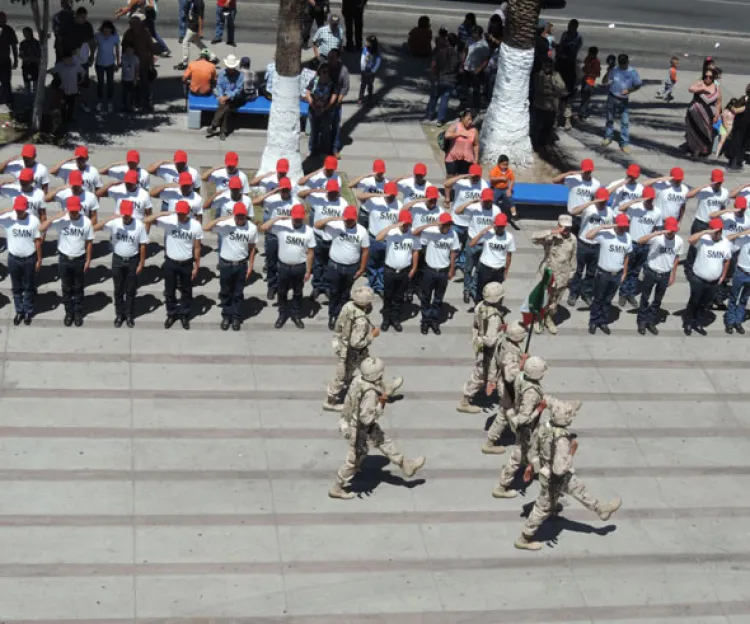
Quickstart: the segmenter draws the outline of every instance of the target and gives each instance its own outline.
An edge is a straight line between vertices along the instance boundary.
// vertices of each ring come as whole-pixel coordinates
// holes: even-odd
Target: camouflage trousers
[[[537,457],[532,456],[532,444],[523,442],[519,437],[521,433],[517,431],[517,441],[511,452],[507,463],[502,469],[499,480],[499,487],[503,489],[509,489],[519,469],[529,464],[534,464]]]
[[[339,357],[337,362],[335,376],[328,386],[327,391],[330,396],[338,397],[343,391],[347,390],[354,377],[359,371],[362,363],[369,355],[369,349],[364,349],[360,351],[355,351],[347,357]]]
[[[513,402],[507,385],[501,378],[498,383],[498,388],[501,393],[500,402],[497,413],[493,422],[488,431],[488,439],[493,442],[499,441],[503,433],[510,425],[508,418],[508,410],[512,410]]]
[[[523,536],[530,540],[548,517],[553,513],[558,501],[554,497],[549,486],[548,478],[540,474],[539,480],[540,486],[540,492],[522,530]],[[599,506],[599,501],[590,495],[584,484],[579,480],[575,474],[568,474],[563,480],[557,495],[568,494],[580,502],[583,506],[592,511],[598,512]]]
[[[550,316],[554,316],[567,288],[568,288],[568,284],[561,286],[557,286],[553,285],[549,290],[548,315]]]
[[[341,425],[349,442],[349,448],[345,462],[339,469],[337,473],[337,483],[343,488],[348,487],[354,476],[359,470],[364,459],[367,455],[370,446],[375,447],[394,464],[400,467],[403,465],[404,457],[395,444],[384,432],[377,422],[367,426],[360,426],[355,434],[351,434],[351,429],[347,429],[346,425]]]
[[[486,381],[493,381],[493,357],[487,357],[487,372],[485,377],[485,361],[484,350],[475,354],[475,363],[471,373],[464,385],[463,390],[464,396],[473,397],[479,391],[484,389],[486,385]]]

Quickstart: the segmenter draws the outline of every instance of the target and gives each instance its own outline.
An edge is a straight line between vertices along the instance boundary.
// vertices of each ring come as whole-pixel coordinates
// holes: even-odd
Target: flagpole
[[[533,319],[531,323],[529,323],[527,336],[525,348],[524,352],[528,354],[533,331],[533,327],[535,322],[537,322],[537,313],[533,313]]]

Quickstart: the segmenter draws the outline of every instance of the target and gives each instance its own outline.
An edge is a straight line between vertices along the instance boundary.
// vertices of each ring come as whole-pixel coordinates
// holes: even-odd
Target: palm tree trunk
[[[481,160],[488,164],[495,164],[500,154],[506,154],[515,167],[529,167],[533,161],[533,153],[529,133],[530,126],[529,109],[529,82],[534,59],[535,34],[540,10],[540,0],[510,0],[506,14],[507,20],[503,43],[500,48],[497,77],[491,100],[482,125],[480,140]]]
[[[290,164],[289,177],[294,181],[303,175],[299,150],[300,130],[300,119],[299,110],[302,39],[301,34],[302,16],[307,4],[305,0],[280,0],[278,18],[277,42],[275,62],[277,74],[273,85],[272,102],[268,126],[266,147],[263,152],[260,171],[274,171],[278,158],[288,158]]]
[[[31,126],[33,135],[41,132],[44,107],[48,57],[48,42],[50,14],[49,0],[42,0],[42,9],[40,12],[39,0],[30,0],[31,8],[34,21],[41,46],[41,55],[39,67],[39,72],[36,83],[36,88],[32,114],[32,121]]]

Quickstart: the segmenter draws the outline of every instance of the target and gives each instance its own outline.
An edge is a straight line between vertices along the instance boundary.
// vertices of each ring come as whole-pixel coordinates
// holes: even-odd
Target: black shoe
[[[433,332],[437,335],[441,335],[441,331],[440,326],[438,322],[433,322],[432,324],[432,328]]]
[[[23,319],[23,315],[19,313],[14,316],[13,323],[16,326],[20,325]]]
[[[745,333],[745,331],[742,325],[738,323],[734,327],[738,334],[744,335]]]
[[[726,325],[725,328],[725,332],[730,335],[732,335],[734,332],[734,326],[732,325]]]
[[[24,324],[28,326],[29,325],[32,323],[32,319],[33,319],[32,315],[26,315],[23,320]]]
[[[277,330],[278,329],[282,328],[288,319],[288,317],[284,315],[279,315],[279,316],[276,321],[274,326]]]
[[[184,37],[185,36],[180,36],[178,39],[178,43],[181,44],[183,43]]]
[[[423,323],[424,324],[421,324],[420,330],[423,335],[427,335],[429,330],[429,328],[427,324]]]
[[[229,40],[226,45],[230,46],[231,47],[236,47],[237,43],[233,41],[229,42]]]
[[[391,324],[389,320],[384,318],[382,322],[380,327],[381,331],[388,331],[389,328]]]
[[[310,296],[310,297],[313,302],[317,301],[321,293],[320,289],[315,289],[314,288]]]
[[[567,305],[570,307],[575,307],[575,306],[577,302],[577,296],[571,295],[570,295],[567,300]]]
[[[241,323],[239,320],[235,319],[236,320],[232,321],[232,330],[235,331],[239,331],[241,328]]]
[[[471,299],[470,294],[469,292],[464,292],[463,295],[463,302],[466,304],[470,303]]]
[[[690,336],[692,334],[692,330],[691,327],[687,326],[683,326],[683,331],[686,336]]]
[[[640,335],[645,335],[646,331],[646,329],[645,325],[638,325],[638,326],[637,330]]]
[[[611,334],[611,331],[607,324],[603,324],[599,326],[600,329],[604,334],[609,335]]]
[[[223,317],[220,326],[221,330],[225,331],[229,329],[230,323],[230,319],[227,317]]]
[[[222,42],[222,39],[220,38],[213,38],[210,43],[213,45],[215,45]]]
[[[172,327],[176,321],[176,317],[172,316],[168,316],[165,320],[164,325],[165,329],[168,329]]]
[[[328,329],[332,331],[335,329],[336,319],[335,317],[329,317],[328,325]]]
[[[187,64],[182,62],[173,67],[173,69],[181,71],[184,71],[186,68],[187,70]]]
[[[185,330],[189,330],[190,328],[190,322],[188,317],[186,316],[185,316],[180,319],[182,326]]]
[[[220,141],[225,141],[227,137],[227,135],[224,131],[220,132],[219,137]]]
[[[590,307],[593,301],[591,296],[587,295],[582,295],[581,298],[585,305]]]
[[[639,303],[636,297],[634,296],[628,296],[626,299],[629,304],[634,307],[638,307]]]
[[[299,329],[304,329],[305,326],[302,320],[298,317],[293,317],[292,320],[293,324]]]
[[[697,333],[703,336],[707,336],[707,332],[703,326],[699,325],[695,325],[693,328]]]
[[[64,318],[64,324],[67,328],[68,327],[72,326],[74,318],[73,320],[73,314],[66,314]]]
[[[652,335],[658,335],[659,331],[657,327],[653,324],[648,324],[647,323],[646,328]]]
[[[267,291],[267,300],[273,300],[276,298],[277,290],[273,288],[269,288]]]
[[[124,320],[123,316],[117,315],[114,321],[114,325],[116,328],[120,328],[123,324]]]
[[[219,134],[220,131],[216,128],[210,125],[206,132],[206,138],[210,138],[218,134]]]
[[[595,324],[591,323],[589,323],[589,332],[592,336],[593,335],[596,333],[597,326]]]
[[[398,321],[392,321],[391,324],[395,331],[401,333],[403,330],[402,324]]]
[[[82,315],[78,314],[74,314],[74,324],[77,328],[78,327],[82,326],[84,321]]]
[[[627,298],[626,297],[621,295],[618,299],[618,307],[622,308],[624,307],[626,302],[627,302]]]
[[[134,328],[135,324],[135,321],[133,316],[128,316],[126,320],[126,325],[130,328]]]

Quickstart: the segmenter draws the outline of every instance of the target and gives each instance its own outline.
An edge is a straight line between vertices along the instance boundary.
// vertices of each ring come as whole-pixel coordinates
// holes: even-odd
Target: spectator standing
[[[207,131],[206,137],[212,137],[218,132],[222,141],[226,139],[229,128],[231,112],[243,104],[244,76],[239,70],[239,59],[231,54],[224,59],[225,68],[218,77],[215,94],[218,99],[219,106]]]
[[[583,69],[583,78],[581,84],[581,99],[579,111],[579,119],[583,121],[589,116],[590,104],[590,100],[594,92],[596,81],[601,75],[601,64],[598,58],[598,48],[594,46],[589,48],[588,53],[584,60]]]
[[[237,12],[236,0],[217,0],[216,13],[216,18],[215,35],[210,44],[216,44],[222,42],[225,25],[227,32],[227,45],[234,47],[236,46],[235,39],[235,20]]]
[[[342,12],[345,22],[346,44],[346,51],[351,52],[363,49],[363,15],[367,0],[342,0]]]
[[[123,46],[123,52],[121,60],[121,96],[122,110],[128,112],[132,110],[136,99],[137,83],[140,71],[140,61],[132,45],[127,46]]]
[[[667,102],[674,100],[673,92],[674,86],[677,81],[677,70],[679,63],[679,58],[673,55],[670,59],[670,66],[668,70],[667,76],[661,89],[657,91],[656,96],[657,99],[663,99]]]
[[[151,98],[151,84],[156,76],[156,70],[154,64],[154,58],[158,51],[158,47],[145,27],[142,16],[135,15],[130,19],[129,28],[123,35],[122,44],[123,49],[131,47],[139,60],[138,67],[138,94],[142,111],[152,111]]]
[[[459,121],[445,132],[445,141],[451,141],[451,146],[445,158],[445,166],[447,175],[452,176],[468,174],[471,164],[478,163],[479,141],[479,134],[473,123],[473,114],[471,110],[464,110],[461,114]]]
[[[174,69],[181,70],[186,69],[189,59],[190,44],[192,43],[202,50],[207,48],[203,41],[203,32],[205,9],[205,5],[204,0],[186,0],[184,9],[186,22],[187,26],[186,33],[182,41],[182,60]],[[218,58],[212,53],[211,60],[213,61]]]
[[[531,138],[534,149],[538,150],[550,144],[561,97],[568,93],[565,83],[559,73],[554,70],[554,65],[552,59],[545,59],[542,63],[542,69],[534,76],[533,103]]]
[[[86,100],[85,94],[89,86],[89,69],[94,61],[94,56],[96,45],[94,28],[88,20],[88,13],[86,7],[80,7],[75,11],[74,23],[72,33],[72,48],[77,50],[77,56],[80,64],[84,72],[83,80],[79,83],[79,92],[82,96],[81,107],[86,113],[92,112]]]
[[[318,29],[322,28],[325,23],[325,19],[330,10],[328,0],[307,0],[305,14],[303,17],[303,31],[302,33],[303,45],[305,49],[309,47],[310,36],[313,22],[315,22]]]
[[[79,62],[72,52],[68,52],[64,56],[61,61],[57,62],[51,71],[60,80],[60,87],[64,94],[62,115],[64,122],[70,122],[74,121],[75,115],[75,105],[79,92],[79,85],[83,79],[84,75],[84,71]]]
[[[19,54],[21,62],[22,75],[27,96],[31,98],[32,94],[36,92],[36,83],[39,76],[39,69],[41,58],[41,46],[38,40],[35,39],[33,29],[29,27],[25,27],[22,32],[24,37],[19,46]]]
[[[432,32],[430,20],[429,16],[421,16],[418,20],[417,26],[409,32],[407,46],[410,54],[419,57],[427,57],[432,55]]]
[[[211,52],[207,49],[203,49],[200,54],[199,59],[190,63],[184,72],[182,80],[192,94],[197,95],[208,95],[212,92],[217,82],[218,77],[215,64],[209,60],[211,57]]]
[[[313,40],[313,49],[315,57],[320,62],[324,62],[328,61],[328,57],[331,50],[339,50],[343,47],[344,33],[340,25],[340,20],[338,15],[331,15],[328,21],[328,25],[319,28]]]
[[[686,141],[689,155],[694,158],[704,158],[711,154],[713,146],[713,126],[720,118],[722,107],[721,92],[716,82],[716,71],[709,68],[704,73],[702,80],[698,80],[689,87],[689,92],[693,94],[693,100],[687,110],[685,119],[686,129]]]
[[[458,26],[457,33],[459,41],[464,47],[468,47],[471,41],[473,31],[477,24],[476,15],[472,12],[470,12],[465,15],[464,21]]]
[[[578,55],[583,44],[583,40],[578,31],[579,22],[575,19],[569,21],[567,29],[560,38],[560,42],[555,47],[555,68],[565,83],[567,94],[561,98],[562,116],[564,120],[563,128],[569,131],[572,127],[571,123],[572,111],[571,103],[575,91],[578,68]]]
[[[361,78],[358,104],[362,104],[364,100],[365,92],[367,90],[368,101],[372,101],[375,76],[381,65],[381,59],[379,51],[379,43],[376,36],[371,35],[366,38],[366,44],[362,51],[360,62]]]
[[[97,91],[98,99],[97,110],[111,112],[114,95],[114,73],[121,64],[120,45],[120,40],[112,21],[105,20],[95,36],[96,44],[96,58],[95,67],[97,78]],[[105,79],[106,81],[106,102],[105,99]]]
[[[482,88],[485,82],[484,73],[489,61],[490,53],[489,46],[484,37],[482,27],[474,26],[471,42],[466,51],[463,67],[463,105],[469,104],[476,110],[480,109]]]
[[[310,83],[306,92],[305,99],[310,106],[310,130],[308,142],[308,150],[311,155],[320,153],[331,143],[329,138],[333,114],[332,109],[336,97],[328,63],[323,63],[318,68],[317,75]]]
[[[446,122],[450,97],[457,83],[460,60],[457,48],[457,37],[442,30],[436,41],[436,46],[431,65],[432,84],[430,97],[425,115],[425,121],[431,121],[437,119],[437,123],[440,127]]]
[[[251,61],[250,57],[242,57],[240,61],[240,71],[243,77],[243,92],[242,97],[243,103],[257,99],[258,95],[258,86],[256,80],[255,72],[251,68]]]
[[[7,24],[7,18],[5,12],[0,11],[0,104],[5,104],[11,109],[13,105],[12,85],[11,81],[12,71],[18,67],[18,40],[14,29]]]
[[[52,30],[55,37],[54,45],[56,56],[56,62],[62,60],[63,52],[71,47],[72,44],[71,37],[75,20],[75,14],[72,7],[74,1],[70,0],[61,0],[60,4],[61,8],[52,18]]]
[[[330,50],[329,57],[329,64],[335,95],[332,111],[331,130],[331,153],[339,159],[342,147],[340,134],[342,117],[342,111],[343,101],[348,94],[350,87],[350,77],[348,69],[342,63],[339,49]]]
[[[728,141],[727,151],[729,159],[729,164],[728,169],[736,171],[741,170],[745,159],[745,147],[747,132],[748,121],[750,118],[750,112],[745,111],[750,97],[750,83],[745,88],[745,95],[739,99],[737,107],[733,109],[734,115],[733,129]]]
[[[629,144],[630,140],[629,133],[629,95],[641,88],[642,82],[637,71],[629,65],[629,58],[627,54],[620,54],[617,59],[617,66],[608,71],[604,78],[603,83],[609,85],[609,91],[607,99],[605,135],[601,146],[605,147],[611,144],[614,133],[614,126],[615,120],[619,120],[620,126],[620,147],[624,154],[630,153]]]

